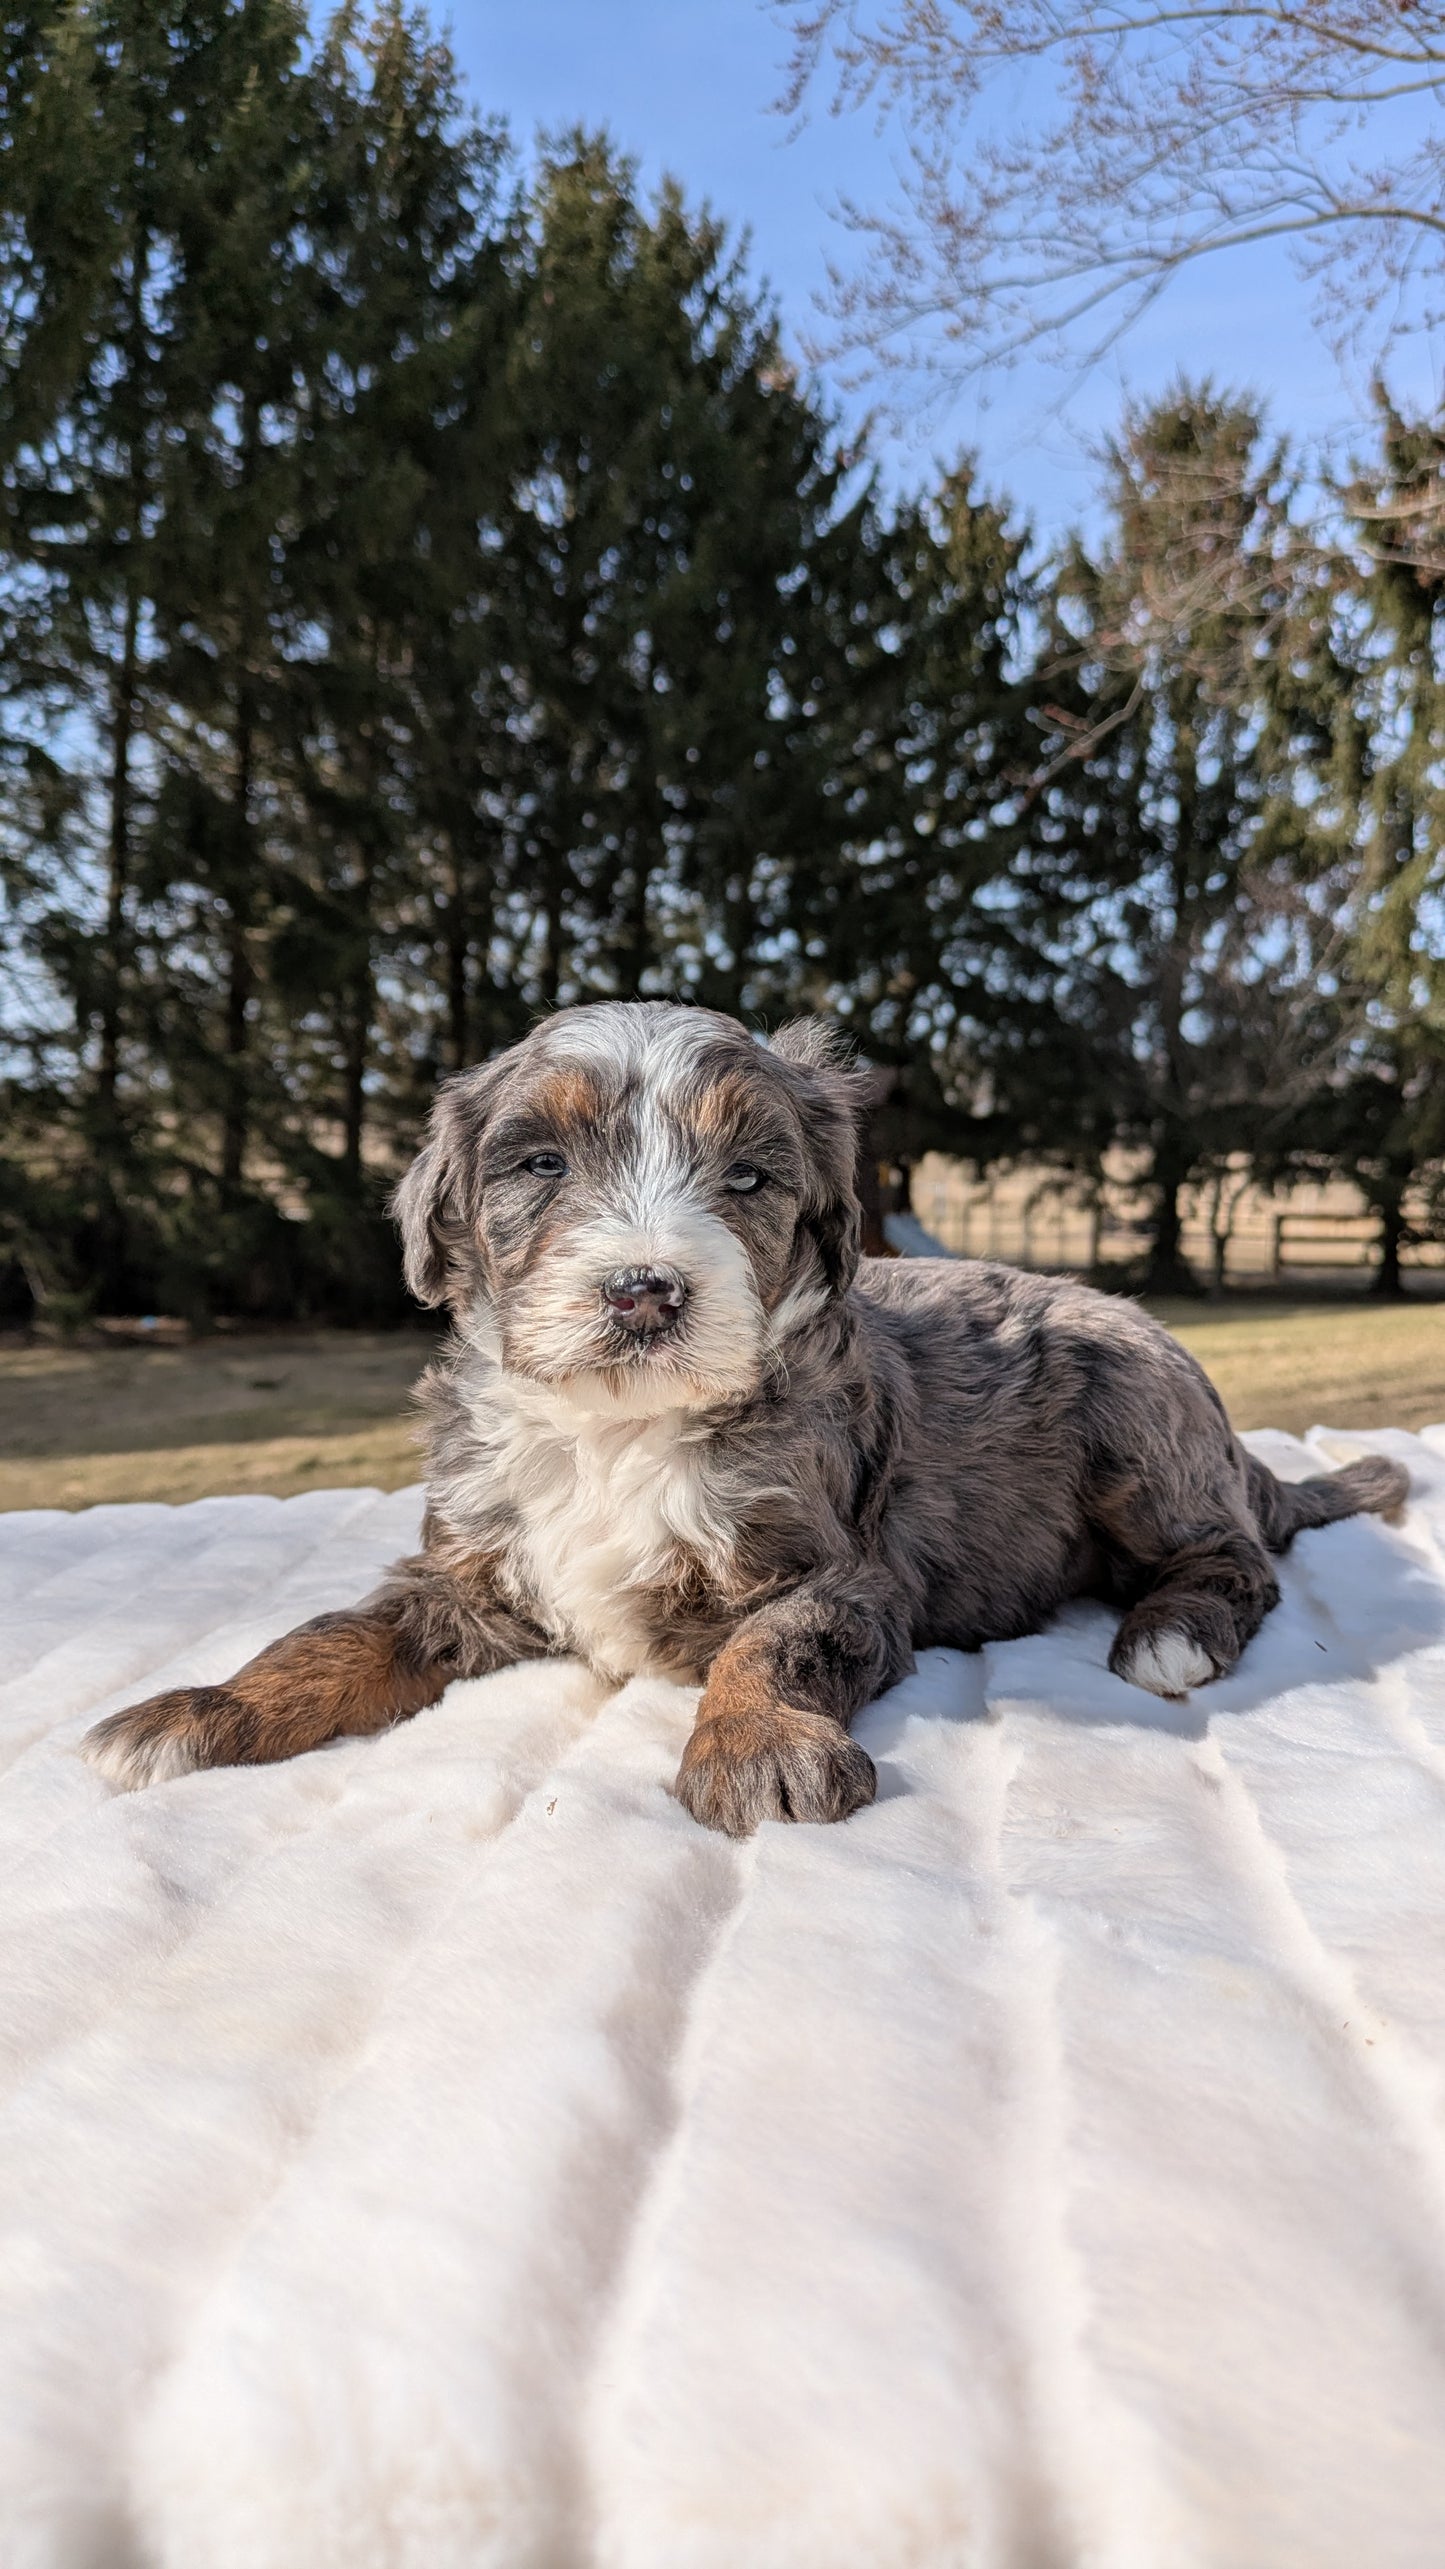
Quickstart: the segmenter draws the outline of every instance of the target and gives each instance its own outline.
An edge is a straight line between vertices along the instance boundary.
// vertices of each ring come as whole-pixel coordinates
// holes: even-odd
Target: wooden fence
[[[1127,1264],[1140,1255],[1147,1240],[1137,1164],[1117,1154],[1097,1195],[1048,1168],[1023,1166],[980,1177],[939,1154],[929,1154],[912,1170],[911,1209],[938,1241],[957,1254],[993,1257],[1024,1267],[1082,1271]],[[1188,1191],[1184,1204],[1183,1252],[1200,1276],[1244,1283],[1288,1276],[1364,1277],[1379,1263],[1377,1221],[1356,1191],[1344,1183],[1302,1187],[1281,1199],[1250,1185],[1245,1171],[1226,1171],[1222,1181]],[[1445,1242],[1405,1249],[1405,1265],[1445,1271]]]

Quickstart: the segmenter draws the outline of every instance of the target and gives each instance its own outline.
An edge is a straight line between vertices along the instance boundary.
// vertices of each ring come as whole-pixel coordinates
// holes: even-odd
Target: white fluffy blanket
[[[1417,1436],[1252,1440],[1291,1475],[1371,1444],[1409,1461],[1416,1496],[1401,1530],[1362,1520],[1303,1536],[1284,1571],[1285,1599],[1231,1681],[1170,1707],[1107,1674],[1108,1615],[1079,1606],[1043,1636],[966,1658],[937,1651],[859,1726],[881,1772],[878,1804],[840,1829],[769,1827],[745,1847],[699,1830],[667,1795],[692,1698],[658,1681],[611,1694],[563,1663],[461,1685],[409,1726],[275,1768],[202,1774],[118,1798],[72,1752],[93,1715],[164,1683],[220,1678],[272,1633],[361,1592],[416,1531],[418,1496],[348,1492],[0,1519],[4,2096],[0,2151],[0,2557],[5,2569],[1230,2569],[1437,2569],[1445,2554],[1445,1428]]]

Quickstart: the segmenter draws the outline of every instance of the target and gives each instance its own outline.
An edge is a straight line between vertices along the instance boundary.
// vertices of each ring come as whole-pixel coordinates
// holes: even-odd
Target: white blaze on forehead
[[[660,1235],[688,1225],[688,1215],[703,1212],[705,1204],[689,1136],[669,1108],[665,1095],[649,1089],[638,1096],[615,1168],[610,1170],[602,1191],[607,1202],[647,1240],[638,1253],[665,1263],[681,1263],[662,1248]]]

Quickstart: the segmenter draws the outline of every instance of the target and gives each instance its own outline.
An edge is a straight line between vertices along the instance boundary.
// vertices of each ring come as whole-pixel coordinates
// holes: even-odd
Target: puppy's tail
[[[1390,1514],[1401,1508],[1409,1492],[1409,1475],[1401,1464],[1380,1455],[1364,1456],[1331,1473],[1291,1483],[1282,1482],[1256,1456],[1246,1455],[1250,1504],[1268,1550],[1277,1553],[1285,1552],[1301,1529],[1320,1526],[1362,1512]]]

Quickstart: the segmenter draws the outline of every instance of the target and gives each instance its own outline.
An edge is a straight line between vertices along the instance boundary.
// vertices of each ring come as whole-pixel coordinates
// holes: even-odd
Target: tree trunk
[[[1164,1091],[1155,1106],[1159,1131],[1150,1178],[1153,1207],[1152,1234],[1145,1264],[1143,1291],[1160,1296],[1197,1295],[1202,1289],[1183,1256],[1180,1194],[1190,1175],[1193,1160],[1188,1127],[1189,1060],[1184,1034],[1193,930],[1191,913],[1192,879],[1188,852],[1194,847],[1198,784],[1194,733],[1187,708],[1176,708],[1176,794],[1178,805],[1172,866],[1172,932],[1159,960],[1157,998],[1165,1061]]]
[[[109,800],[106,948],[100,995],[100,1057],[97,1084],[98,1121],[113,1145],[118,1132],[118,1096],[124,1008],[125,947],[131,866],[131,756],[137,711],[141,594],[136,556],[144,514],[145,478],[144,409],[139,427],[132,421],[128,450],[129,506],[125,560],[125,601],[121,663],[112,695],[112,753]],[[128,388],[137,399],[147,360],[144,296],[149,266],[150,235],[142,220],[132,245],[128,294]],[[148,164],[151,146],[147,134],[143,157]]]
[[[648,909],[649,866],[640,846],[634,857],[629,893],[626,930],[626,975],[627,995],[634,999],[642,997],[644,976],[651,957]]]
[[[227,979],[225,1026],[226,1073],[222,1142],[222,1183],[229,1191],[241,1186],[249,1128],[249,1005],[255,981],[248,934],[251,912],[251,808],[254,760],[254,719],[249,690],[242,687],[237,704],[235,804],[234,808],[236,869],[230,893],[226,959]]]
[[[363,1144],[366,1107],[366,1077],[375,1004],[375,969],[373,947],[374,862],[370,852],[362,852],[354,897],[352,934],[347,943],[354,960],[344,982],[345,1004],[342,1097],[343,1167],[351,1189],[359,1195],[363,1176]]]
[[[746,869],[740,864],[736,896],[725,896],[724,919],[724,942],[732,958],[726,990],[720,1003],[731,1015],[743,1014],[745,993],[757,931],[751,884]]]
[[[362,1154],[365,1114],[365,1075],[368,1055],[369,1009],[358,986],[347,1032],[343,1081],[343,1164],[351,1187],[359,1193],[362,1177]]]
[[[446,982],[448,1062],[453,1072],[466,1068],[470,1055],[470,1033],[471,1015],[468,966],[469,956],[468,925],[463,893],[461,857],[453,841],[451,848],[450,878],[443,924]]]
[[[1227,1288],[1227,1260],[1237,1197],[1229,1197],[1226,1177],[1220,1174],[1215,1181],[1211,1211],[1211,1297],[1217,1300],[1224,1298]]]
[[[360,1192],[363,1169],[363,1145],[366,1102],[365,1077],[369,1059],[370,1038],[374,1001],[374,982],[370,938],[370,881],[364,886],[365,920],[363,957],[352,978],[345,1041],[342,1108],[344,1169],[353,1191]]]
[[[1169,1135],[1157,1146],[1149,1183],[1155,1200],[1152,1233],[1142,1282],[1145,1293],[1162,1296],[1198,1295],[1200,1287],[1182,1252],[1182,1218],[1179,1197],[1189,1175],[1189,1161],[1176,1136]]]
[[[628,997],[642,998],[645,975],[654,958],[649,896],[654,869],[665,874],[666,854],[663,810],[657,792],[655,775],[639,799],[642,804],[633,833],[632,856],[625,922],[625,966]]]
[[[894,1208],[885,1193],[884,1170],[890,1164],[879,1121],[898,1085],[898,1071],[891,1066],[875,1066],[866,1073],[864,1091],[865,1110],[860,1129],[856,1170],[856,1186],[862,1213],[862,1251],[865,1256],[892,1257],[898,1254],[887,1238],[883,1227],[885,1214]]]
[[[347,945],[352,962],[344,980],[345,1018],[342,1098],[343,1169],[351,1191],[360,1196],[363,1176],[363,1146],[366,1105],[365,1082],[375,1007],[376,981],[374,946],[378,843],[359,833],[356,847],[357,877],[350,905],[352,932]],[[363,720],[357,752],[366,788],[364,831],[371,831],[374,816],[385,808],[382,792],[384,761],[378,749],[376,717]],[[385,655],[382,634],[372,628],[368,669],[373,705],[383,702]]]
[[[541,978],[541,996],[544,1007],[551,1009],[558,1005],[562,965],[564,882],[562,861],[554,849],[549,850],[546,865],[543,909],[546,933],[546,939]]]
[[[1404,1187],[1402,1183],[1382,1200],[1378,1196],[1380,1262],[1370,1290],[1373,1296],[1385,1299],[1401,1299],[1404,1292],[1401,1253],[1406,1226],[1403,1205]]]
[[[490,957],[496,917],[496,849],[485,825],[470,807],[454,817],[446,832],[450,861],[446,910],[442,928],[445,968],[449,1067],[460,1069],[485,1058],[496,1040],[495,1010],[491,1006]]]
[[[249,1138],[249,1005],[255,983],[245,921],[233,912],[227,940],[227,979],[225,1032],[227,1080],[223,1120],[221,1178],[226,1190],[238,1189],[243,1181],[246,1146]]]
[[[114,1133],[118,1115],[118,1089],[123,1016],[124,949],[130,876],[131,824],[131,753],[136,717],[138,654],[139,600],[133,586],[127,596],[122,657],[113,695],[112,746],[109,805],[106,941],[100,993],[100,1058],[97,1082],[97,1102],[101,1127]]]
[[[241,1186],[250,1121],[250,1004],[255,980],[249,933],[256,909],[252,812],[254,783],[256,712],[254,674],[258,653],[257,618],[244,588],[238,626],[233,815],[230,852],[229,919],[226,946],[225,1076],[222,1141],[222,1185],[229,1191]],[[243,402],[239,455],[241,489],[249,495],[254,482],[260,435],[260,410],[254,387],[248,386]]]

